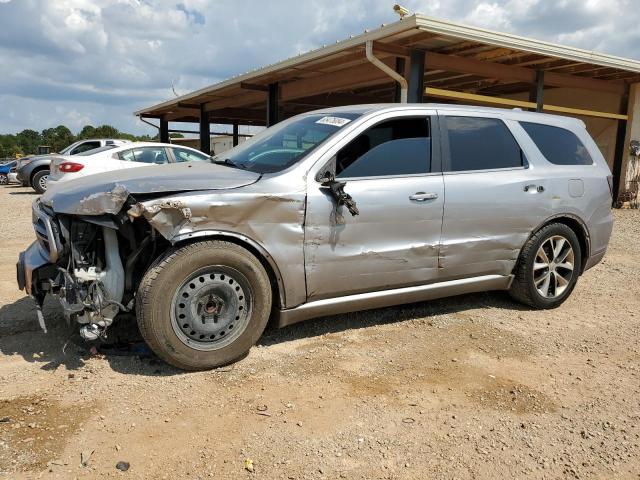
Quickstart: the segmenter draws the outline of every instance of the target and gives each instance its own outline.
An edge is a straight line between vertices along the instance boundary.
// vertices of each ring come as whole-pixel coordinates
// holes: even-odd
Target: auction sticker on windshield
[[[331,125],[339,127],[341,127],[345,125],[351,121],[350,119],[332,116],[326,116],[316,121],[317,124],[322,124]]]

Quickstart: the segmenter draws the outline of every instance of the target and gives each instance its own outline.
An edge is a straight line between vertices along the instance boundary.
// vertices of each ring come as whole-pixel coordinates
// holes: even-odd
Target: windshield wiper
[[[238,164],[233,162],[229,159],[228,158],[222,159],[217,159],[213,158],[211,159],[212,163],[229,166],[233,168],[239,168],[237,169],[247,170],[247,167],[241,164]]]

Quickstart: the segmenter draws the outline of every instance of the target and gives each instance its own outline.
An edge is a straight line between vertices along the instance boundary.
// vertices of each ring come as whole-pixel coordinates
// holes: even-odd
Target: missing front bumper
[[[34,286],[35,272],[44,267],[51,266],[49,259],[49,253],[44,250],[40,244],[36,241],[31,244],[25,251],[20,253],[16,268],[17,280],[18,286],[20,290],[25,290],[27,294],[32,295],[39,290],[37,286]]]

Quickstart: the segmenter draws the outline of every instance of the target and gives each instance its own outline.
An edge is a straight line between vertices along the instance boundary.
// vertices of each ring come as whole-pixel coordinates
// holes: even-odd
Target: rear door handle
[[[427,200],[431,200],[439,198],[437,193],[416,192],[415,194],[409,196],[409,200],[423,202]]]

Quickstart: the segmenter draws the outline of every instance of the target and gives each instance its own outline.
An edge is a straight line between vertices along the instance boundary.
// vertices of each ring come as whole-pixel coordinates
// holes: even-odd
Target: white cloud
[[[398,19],[391,9],[392,2],[364,0],[283,0],[268,2],[256,0],[74,0],[0,0],[0,65],[4,66],[0,80],[0,131],[16,131],[26,128],[40,129],[66,122],[71,126],[87,121],[112,124],[122,129],[149,131],[131,115],[135,109],[172,97],[171,85],[183,93],[349,36]],[[630,57],[640,58],[640,13],[634,0],[403,0],[403,6],[423,14]],[[13,119],[5,112],[15,112]]]

